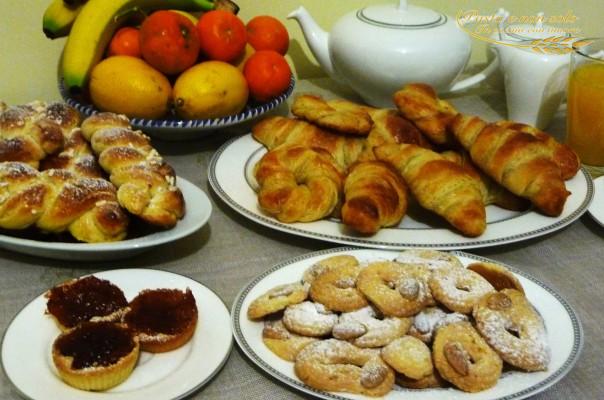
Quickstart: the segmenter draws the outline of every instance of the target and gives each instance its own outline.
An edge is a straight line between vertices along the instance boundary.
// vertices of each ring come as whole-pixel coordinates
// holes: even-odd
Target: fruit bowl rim
[[[147,128],[156,130],[167,129],[171,130],[176,129],[198,130],[198,131],[219,129],[235,125],[255,118],[262,115],[275,108],[286,100],[293,92],[296,82],[296,78],[292,74],[288,88],[280,94],[267,102],[257,102],[248,100],[244,109],[239,113],[223,117],[208,119],[182,119],[175,116],[161,119],[130,118],[130,123],[134,128],[143,130]],[[59,92],[66,103],[74,108],[86,117],[102,112],[88,102],[80,100],[71,95],[64,85],[64,79],[60,77],[58,83]]]

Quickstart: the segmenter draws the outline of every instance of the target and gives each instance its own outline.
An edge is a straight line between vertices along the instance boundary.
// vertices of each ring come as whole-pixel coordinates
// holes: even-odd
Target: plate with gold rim
[[[449,228],[441,219],[430,213],[418,209],[409,211],[399,226],[382,229],[372,236],[363,236],[351,231],[339,220],[334,218],[305,223],[283,223],[265,213],[258,205],[256,192],[257,186],[253,174],[254,166],[266,151],[263,145],[253,139],[251,133],[229,140],[213,155],[208,170],[209,182],[216,194],[229,206],[250,220],[275,230],[295,235],[341,244],[383,249],[397,249],[413,247],[448,250],[480,248],[507,244],[531,239],[557,231],[572,223],[586,212],[594,193],[593,182],[588,172],[583,168],[571,179],[566,182],[566,187],[572,193],[567,199],[562,215],[555,217],[548,217],[532,210],[519,212],[506,210],[493,205],[487,207],[487,227],[485,232],[477,238],[466,237]]]
[[[147,269],[116,269],[92,274],[98,278],[108,280],[122,289],[127,300],[132,300],[141,290],[158,288],[191,289],[198,308],[198,323],[192,339],[181,347],[170,352],[153,354],[142,352],[132,374],[118,386],[102,392],[88,392],[71,387],[61,380],[53,364],[51,353],[52,344],[60,331],[53,319],[45,313],[47,299],[43,293],[25,306],[10,322],[2,340],[1,356],[3,368],[9,380],[23,397],[35,400],[52,398],[65,400],[88,399],[94,400],[111,399],[123,400],[172,399],[181,399],[198,390],[218,373],[228,358],[232,345],[229,311],[222,300],[212,291],[200,283],[188,277],[167,271]]]
[[[584,343],[583,329],[577,314],[568,302],[554,289],[519,269],[504,265],[514,273],[522,285],[529,300],[543,318],[551,351],[551,359],[546,371],[537,372],[505,371],[493,388],[477,393],[467,393],[451,388],[425,389],[406,389],[396,385],[384,398],[388,400],[437,400],[445,398],[476,400],[505,400],[522,399],[544,391],[559,381],[572,369],[579,357]],[[249,282],[236,297],[231,310],[233,332],[238,345],[251,361],[269,375],[295,390],[318,398],[338,400],[361,399],[370,399],[370,397],[345,393],[334,393],[315,389],[302,382],[295,374],[293,364],[278,357],[265,346],[262,340],[263,323],[247,319],[247,310],[252,301],[268,290],[278,285],[293,282],[302,278],[303,272],[318,261],[331,256],[345,254],[355,256],[361,264],[377,260],[394,260],[399,252],[387,250],[348,248],[337,248],[305,254],[282,262],[272,267]],[[476,261],[489,262],[498,262],[467,253],[457,251],[449,253],[458,258],[464,266]]]

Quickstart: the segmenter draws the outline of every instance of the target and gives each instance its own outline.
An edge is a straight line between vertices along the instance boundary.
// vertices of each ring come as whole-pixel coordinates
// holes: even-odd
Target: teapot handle
[[[478,83],[484,80],[494,72],[496,71],[499,66],[499,57],[496,55],[489,65],[483,69],[483,70],[476,74],[461,81],[455,83],[449,88],[448,92],[453,92],[465,89]]]

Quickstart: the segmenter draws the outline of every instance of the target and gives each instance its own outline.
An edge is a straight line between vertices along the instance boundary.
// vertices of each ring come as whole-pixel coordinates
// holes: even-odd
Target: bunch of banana
[[[169,9],[189,11],[207,11],[220,8],[236,13],[240,8],[231,0],[52,0],[43,17],[43,30],[48,37],[53,38],[69,35],[62,55],[61,68],[65,86],[71,93],[80,93],[86,85],[91,70],[101,59],[104,51],[114,33],[132,13],[138,10],[145,12],[161,9]]]

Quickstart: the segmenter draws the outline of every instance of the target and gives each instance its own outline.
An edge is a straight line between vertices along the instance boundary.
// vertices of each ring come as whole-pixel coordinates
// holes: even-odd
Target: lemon
[[[185,71],[177,78],[173,89],[174,103],[177,114],[183,118],[190,119],[209,119],[222,117],[238,113],[245,107],[249,93],[247,83],[241,71],[233,65],[220,61],[207,61],[198,64]]]
[[[89,88],[91,100],[96,107],[103,111],[125,114],[130,117],[155,119],[163,116],[169,111],[172,89],[170,83],[164,75],[150,66],[141,59],[128,56],[113,56],[103,60],[95,66],[91,72]]]

